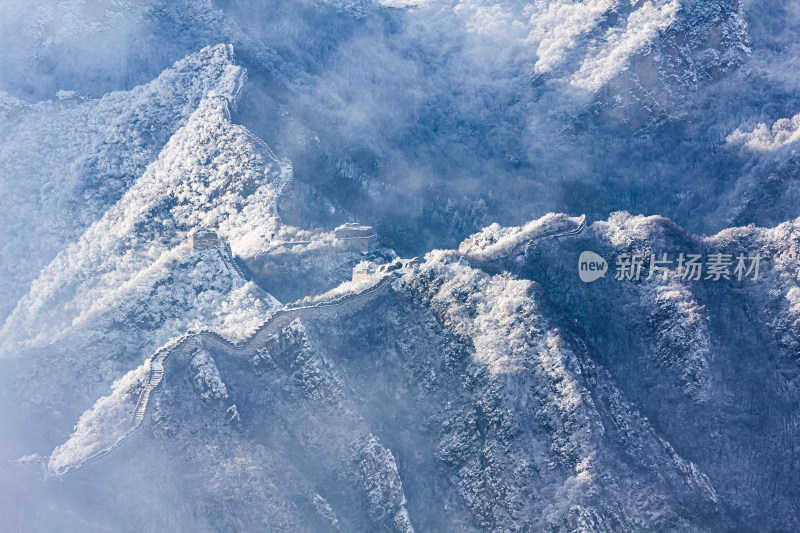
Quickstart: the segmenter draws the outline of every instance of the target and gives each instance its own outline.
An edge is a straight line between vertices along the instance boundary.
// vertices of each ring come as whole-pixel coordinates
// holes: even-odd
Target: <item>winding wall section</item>
[[[169,341],[157,350],[149,359],[149,368],[144,386],[132,414],[132,423],[130,429],[111,446],[94,454],[75,464],[63,466],[55,474],[63,474],[76,470],[114,450],[144,426],[153,398],[164,382],[166,361],[170,357],[183,352],[188,354],[201,347],[209,347],[236,352],[240,352],[266,342],[273,335],[296,320],[306,318],[322,318],[352,314],[391,288],[391,282],[402,274],[398,270],[384,276],[375,284],[357,293],[347,294],[333,300],[305,306],[296,306],[288,305],[277,311],[268,318],[245,339],[238,343],[232,342],[221,335],[210,330],[190,331]]]

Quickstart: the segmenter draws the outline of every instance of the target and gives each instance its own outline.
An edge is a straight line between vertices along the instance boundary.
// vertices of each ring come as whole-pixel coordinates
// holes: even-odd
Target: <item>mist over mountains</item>
[[[717,0],[476,2],[318,1],[268,2],[182,0],[178,2],[3,2],[0,14],[0,530],[23,531],[793,531],[800,527],[800,367],[800,195],[797,148],[800,137],[800,2]],[[588,249],[607,262],[605,275],[590,283],[580,281],[578,256]],[[705,271],[693,280],[675,264],[692,255],[705,259]],[[641,275],[620,272],[623,260],[641,258]],[[707,269],[720,253],[729,258],[724,276]],[[204,228],[213,232],[208,244],[189,236]],[[660,272],[651,266],[661,256],[671,260]]]

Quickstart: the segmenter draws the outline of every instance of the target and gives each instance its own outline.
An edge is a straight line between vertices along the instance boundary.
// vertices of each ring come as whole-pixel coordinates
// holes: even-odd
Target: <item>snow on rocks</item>
[[[15,258],[0,264],[0,319],[4,318],[38,272],[74,241],[120,199],[155,159],[173,134],[183,125],[211,93],[235,102],[244,78],[244,69],[233,64],[231,46],[217,45],[208,47],[177,62],[151,82],[128,91],[112,92],[99,99],[60,100],[26,104],[7,95],[0,95],[0,190],[0,239],[3,258]]]

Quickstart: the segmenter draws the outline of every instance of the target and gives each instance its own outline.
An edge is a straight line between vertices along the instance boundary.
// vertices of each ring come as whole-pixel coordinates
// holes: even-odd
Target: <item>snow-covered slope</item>
[[[193,326],[219,329],[233,338],[245,336],[278,303],[272,296],[242,277],[231,251],[245,255],[261,248],[280,225],[276,210],[277,199],[291,178],[291,164],[277,158],[245,129],[230,122],[228,107],[234,104],[236,91],[206,94],[138,178],[134,179],[118,200],[43,269],[2,327],[1,342],[5,368],[3,395],[15,414],[4,419],[7,431],[33,416],[40,420],[45,435],[65,420],[62,415],[83,410],[108,384],[139,364],[161,343]],[[230,247],[222,246],[192,252],[187,245],[187,231],[199,226],[213,227]],[[201,52],[200,56],[218,57],[230,69],[220,68],[218,78],[229,79],[232,88],[238,88],[244,71],[230,63],[229,47],[222,46]],[[41,379],[19,380],[19,375],[39,375]]]
[[[162,256],[183,243],[189,230],[197,226],[216,228],[221,237],[246,254],[267,233],[278,225],[275,210],[276,197],[291,177],[291,166],[274,158],[266,147],[251,137],[244,129],[229,122],[227,97],[213,94],[202,101],[185,126],[178,130],[148,169],[104,216],[88,228],[80,238],[57,256],[32,284],[29,294],[21,300],[3,328],[3,346],[5,350],[48,344],[98,311],[119,307],[129,292],[148,285],[149,267],[159,273],[158,262]]]
[[[244,80],[244,70],[233,63],[232,48],[220,45],[207,48],[180,61],[151,82],[127,92],[110,93],[99,99],[87,99],[68,94],[57,100],[28,104],[7,95],[0,100],[0,239],[2,243],[0,271],[0,316],[4,319],[38,272],[117,202],[157,156],[171,136],[185,123],[203,99],[214,93],[235,102]]]
[[[553,232],[555,225],[580,227],[580,220],[553,214],[520,228],[488,228],[461,250],[491,241],[504,243],[482,267],[473,266],[456,250],[433,250],[418,267],[411,263],[392,287],[358,306],[312,315],[235,349],[209,338],[166,358],[163,388],[155,392],[146,430],[111,454],[84,467],[87,476],[105,476],[108,469],[125,468],[122,457],[164,453],[177,475],[186,461],[193,461],[206,476],[230,480],[229,461],[269,454],[268,466],[282,465],[281,483],[309,488],[286,496],[290,502],[263,504],[296,530],[324,515],[358,528],[463,530],[700,531],[745,528],[757,522],[771,529],[798,522],[791,503],[796,473],[769,467],[772,462],[787,464],[785,443],[796,440],[795,408],[798,266],[785,257],[798,250],[797,222],[770,229],[734,228],[711,238],[694,238],[667,220],[618,214],[579,233]],[[764,258],[758,280],[686,281],[673,271],[637,281],[613,279],[613,272],[591,285],[578,280],[578,255],[587,248],[611,259],[616,254],[658,252],[761,254]],[[49,464],[57,470],[91,456],[100,436],[114,433],[115,413],[130,420],[139,390],[139,369],[115,385],[116,391],[86,412],[70,441],[54,451]],[[208,510],[196,518],[203,527],[224,528],[238,519],[255,528],[258,518],[214,513],[223,495],[217,486],[196,489]],[[239,481],[266,488],[263,471],[256,469]],[[758,323],[736,320],[736,334],[727,323],[741,312],[761,317]],[[217,450],[212,459],[192,451],[204,446]],[[311,511],[321,497],[326,512]],[[751,376],[742,390],[742,375]]]
[[[295,531],[793,531],[800,528],[797,458],[800,331],[797,77],[800,23],[799,0],[726,0],[361,1],[13,1],[0,5],[0,223],[0,530],[32,530]],[[648,259],[665,253],[673,260],[683,254],[762,260],[758,279],[698,279],[647,269]],[[586,250],[606,258],[608,273],[590,284],[579,280],[577,258]],[[338,238],[335,228],[346,221],[374,225],[376,237],[357,243]],[[222,242],[191,250],[186,233],[202,225],[217,232]],[[625,255],[640,254],[644,267],[639,279],[614,279]],[[364,260],[369,275],[349,282],[352,267]]]

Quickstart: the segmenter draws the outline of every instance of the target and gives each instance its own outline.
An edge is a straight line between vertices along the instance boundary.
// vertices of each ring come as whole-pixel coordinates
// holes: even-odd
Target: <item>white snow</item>
[[[750,132],[745,132],[738,128],[725,139],[730,144],[743,146],[753,151],[760,152],[771,152],[800,140],[800,114],[797,114],[790,118],[781,118],[774,123],[771,128],[765,123],[760,123]]]
[[[126,92],[112,92],[99,99],[47,101],[29,105],[0,92],[0,258],[0,320],[4,319],[38,273],[120,199],[158,155],[171,135],[186,122],[202,100],[211,92],[233,100],[238,93],[244,73],[242,68],[234,65],[230,46],[220,45],[206,48],[178,62],[151,82]]]
[[[267,147],[253,138],[245,128],[230,123],[227,98],[217,96],[204,99],[185,125],[174,134],[157,159],[117,202],[74,243],[58,254],[33,283],[1,330],[2,348],[45,345],[103,312],[124,309],[146,322],[165,323],[172,336],[186,328],[194,316],[220,312],[229,291],[245,283],[230,272],[215,249],[192,256],[184,244],[186,231],[198,225],[217,229],[221,238],[231,241],[233,250],[253,251],[264,245],[266,238],[254,239],[253,234],[269,234],[268,229],[280,225],[273,208],[278,194],[290,176],[290,168],[275,158]],[[274,299],[258,293],[253,285],[233,295],[251,302],[263,298],[264,306],[249,306],[251,316],[274,304]],[[226,320],[232,325],[238,316],[234,313]],[[228,310],[244,308],[229,302]]]
[[[677,14],[681,6],[679,0],[645,2],[629,16],[625,28],[610,28],[605,36],[606,44],[596,53],[586,58],[571,80],[573,86],[593,92],[597,91],[622,70],[626,68],[628,59],[642,48],[650,44],[653,39],[675,22]]]
[[[70,438],[64,443],[55,448],[48,461],[48,468],[55,473],[63,473],[65,469],[74,467],[101,453],[108,451],[129,435],[132,424],[132,415],[142,386],[149,371],[149,360],[136,369],[122,377],[113,384],[111,394],[99,399],[92,408],[87,410],[79,419]]]

